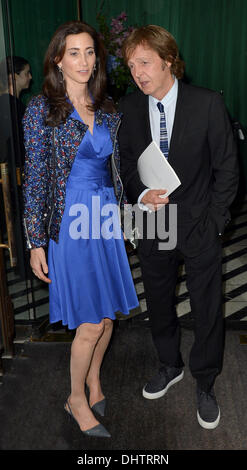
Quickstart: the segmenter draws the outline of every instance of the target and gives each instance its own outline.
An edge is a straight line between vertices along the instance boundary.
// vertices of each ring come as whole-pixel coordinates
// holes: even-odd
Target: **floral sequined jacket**
[[[24,137],[26,153],[24,172],[23,194],[24,204],[24,230],[28,249],[47,246],[49,237],[58,243],[60,226],[65,206],[66,183],[81,141],[87,131],[88,126],[72,117],[68,117],[65,122],[56,127],[53,137],[53,128],[45,125],[45,118],[48,111],[48,102],[44,96],[40,95],[30,101],[23,119]],[[117,137],[117,133],[120,123],[120,113],[108,114],[98,110],[95,114],[95,121],[100,126],[104,119],[110,132],[113,145],[113,151],[110,160],[111,173],[116,196],[119,202],[123,195],[123,187],[120,177],[120,161]],[[47,214],[49,210],[49,227],[47,231]],[[51,189],[54,181],[54,194],[51,194]],[[53,152],[53,138],[54,138],[55,159]]]

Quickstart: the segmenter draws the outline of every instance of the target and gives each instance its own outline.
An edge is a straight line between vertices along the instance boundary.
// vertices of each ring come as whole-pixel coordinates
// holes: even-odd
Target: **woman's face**
[[[29,89],[30,82],[32,78],[32,77],[29,64],[26,64],[23,69],[22,71],[17,74],[15,74],[16,83],[19,90]]]
[[[64,55],[61,61],[57,65],[62,68],[63,76],[67,86],[78,84],[86,84],[89,80],[92,74],[93,69],[96,62],[96,58],[94,46],[94,42],[92,38],[87,32],[84,33],[69,35],[66,38],[66,46]]]

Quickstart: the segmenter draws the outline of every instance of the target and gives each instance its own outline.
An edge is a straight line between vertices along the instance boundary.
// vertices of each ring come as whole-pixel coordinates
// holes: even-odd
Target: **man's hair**
[[[126,63],[128,62],[130,56],[138,45],[143,45],[152,49],[157,52],[160,58],[171,63],[171,73],[175,75],[179,80],[183,77],[185,65],[183,61],[179,58],[179,52],[177,44],[174,38],[168,31],[161,27],[156,25],[147,25],[133,30],[124,42],[122,50],[123,56]]]

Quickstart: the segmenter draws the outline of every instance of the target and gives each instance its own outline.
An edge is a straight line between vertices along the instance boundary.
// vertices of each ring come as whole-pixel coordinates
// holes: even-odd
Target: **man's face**
[[[128,63],[133,79],[144,94],[152,96],[159,100],[163,98],[172,86],[174,82],[170,69],[172,63],[165,61],[163,61],[155,50],[144,44],[139,44],[129,56]]]

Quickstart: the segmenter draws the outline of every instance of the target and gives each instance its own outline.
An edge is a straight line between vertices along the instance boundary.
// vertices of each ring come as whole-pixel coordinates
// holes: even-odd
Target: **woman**
[[[22,121],[25,110],[25,106],[20,98],[23,91],[29,88],[32,77],[29,63],[26,59],[18,56],[9,56],[0,63],[0,106],[1,112],[0,135],[0,145],[1,151],[0,162],[8,162],[15,161],[17,167],[23,167],[24,163],[24,154]],[[12,149],[10,142],[13,138],[13,156],[11,155]],[[10,121],[10,114],[11,116],[11,124]]]
[[[30,66],[29,62],[25,58],[18,56],[9,56],[1,62],[0,67],[0,93],[8,93],[13,96],[19,99],[22,92],[23,91],[28,89],[32,78]]]
[[[120,117],[114,110],[112,101],[106,98],[105,53],[98,35],[94,29],[85,23],[74,21],[60,26],[53,36],[45,57],[43,94],[31,100],[24,118],[26,156],[24,192],[25,208],[24,219],[28,246],[31,251],[31,266],[35,275],[50,285],[50,322],[61,322],[76,331],[71,350],[71,393],[65,404],[65,410],[74,417],[83,432],[89,435],[109,437],[109,433],[97,419],[93,412],[104,415],[105,399],[100,383],[100,367],[111,336],[116,310],[128,315],[130,309],[138,305],[118,218],[115,210],[117,201],[114,192],[121,197],[122,187],[117,169],[119,162],[116,135],[120,122]],[[48,267],[44,249],[48,242],[45,226],[48,226],[49,239],[48,255]],[[109,229],[102,234],[102,227],[106,228],[110,220],[113,228],[111,237]],[[109,206],[113,214],[111,220],[105,216]],[[90,393],[87,401],[85,387]]]
[[[32,78],[30,66],[29,62],[25,59],[21,57],[17,56],[7,57],[7,65],[9,85],[9,93],[16,96],[19,99],[22,92],[23,91],[28,89],[30,85]],[[12,63],[14,68],[14,75],[15,87],[13,84],[11,72],[12,70]]]

